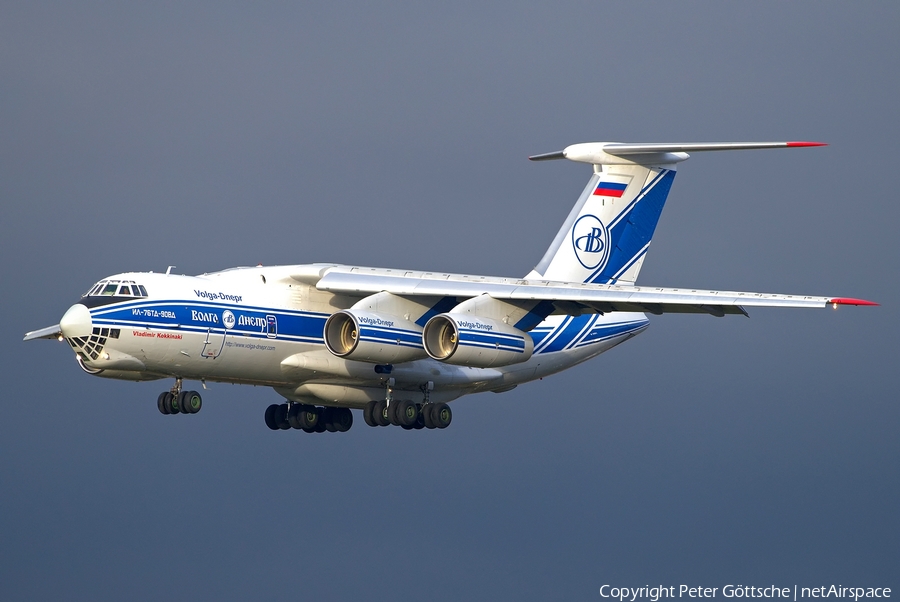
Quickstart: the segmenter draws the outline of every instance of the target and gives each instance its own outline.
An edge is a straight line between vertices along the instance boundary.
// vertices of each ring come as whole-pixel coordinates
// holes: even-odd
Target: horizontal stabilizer
[[[533,155],[528,158],[533,161],[542,161],[563,159],[600,165],[605,164],[615,164],[624,158],[637,163],[675,163],[686,160],[691,152],[814,147],[828,145],[820,142],[789,141],[785,142],[740,142],[718,143],[628,143],[606,142],[582,143],[569,146],[561,151]]]
[[[61,330],[59,325],[56,325],[44,328],[39,330],[28,332],[25,336],[23,340],[26,341],[40,339],[58,339],[61,335]]]

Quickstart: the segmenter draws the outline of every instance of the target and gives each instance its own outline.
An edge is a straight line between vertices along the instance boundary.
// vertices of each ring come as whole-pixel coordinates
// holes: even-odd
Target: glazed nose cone
[[[64,337],[68,338],[81,337],[85,337],[92,334],[92,322],[90,313],[87,307],[79,303],[70,307],[63,316],[60,321],[60,329]]]

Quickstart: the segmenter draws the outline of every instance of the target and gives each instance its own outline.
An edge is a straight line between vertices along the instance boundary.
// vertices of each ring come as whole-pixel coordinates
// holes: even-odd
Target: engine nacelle
[[[324,327],[324,342],[329,351],[337,357],[379,364],[399,363],[423,358],[427,356],[422,344],[422,327],[401,317],[385,314],[349,309],[332,314],[327,320]]]
[[[485,368],[509,365],[527,361],[532,355],[534,344],[530,335],[503,322],[464,314],[445,313],[435,316],[428,321],[423,330],[422,338],[425,350],[432,359],[451,364]]]

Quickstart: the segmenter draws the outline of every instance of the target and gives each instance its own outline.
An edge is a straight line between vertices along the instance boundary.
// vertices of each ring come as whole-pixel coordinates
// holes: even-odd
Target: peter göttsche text
[[[830,598],[838,598],[851,599],[855,601],[866,598],[891,598],[891,589],[882,587],[847,587],[839,585],[812,587],[800,587],[796,585],[789,587],[768,586],[764,587],[737,585],[727,585],[719,587],[691,586],[687,585],[669,586],[620,587],[604,584],[600,589],[600,597],[616,599],[620,602],[637,602],[640,598],[655,602],[669,598],[715,598],[720,596],[726,598],[772,598],[797,601],[801,599]]]

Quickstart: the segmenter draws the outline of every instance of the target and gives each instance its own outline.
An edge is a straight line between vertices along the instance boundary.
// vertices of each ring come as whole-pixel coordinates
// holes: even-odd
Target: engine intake
[[[462,314],[447,313],[435,316],[428,321],[423,330],[422,338],[425,350],[431,358],[450,364],[485,368],[515,364],[526,361],[531,357],[534,345],[530,335],[503,322]]]
[[[387,314],[348,309],[332,314],[327,320],[324,327],[324,342],[329,351],[337,357],[379,364],[400,363],[425,358],[426,353],[422,345],[422,328],[404,318]]]

